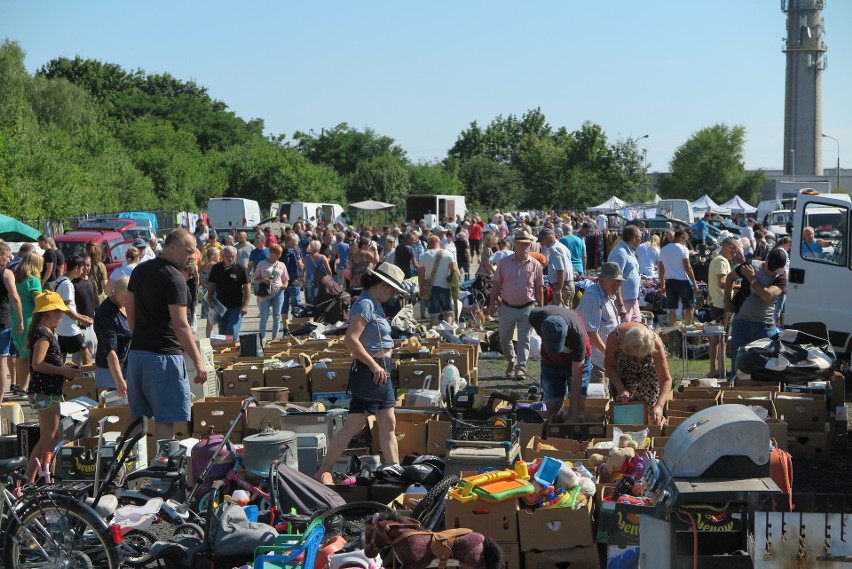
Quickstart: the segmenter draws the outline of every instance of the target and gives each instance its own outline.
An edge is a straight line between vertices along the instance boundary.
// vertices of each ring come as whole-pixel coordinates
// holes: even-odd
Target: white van
[[[218,231],[242,228],[253,228],[261,221],[260,209],[257,201],[240,198],[211,198],[208,203],[207,212],[209,225]]]
[[[688,200],[682,199],[667,199],[659,201],[656,205],[656,217],[674,218],[691,224],[695,222],[694,212],[691,204]]]
[[[796,209],[794,215],[789,280],[784,319],[786,325],[802,322],[825,322],[829,331],[829,340],[839,356],[843,355],[848,360],[852,350],[852,305],[849,301],[849,295],[852,290],[852,274],[849,253],[852,242],[852,228],[849,223],[852,216],[852,204],[848,200],[828,195],[801,195],[797,198]],[[809,224],[814,227],[817,238],[822,240],[822,252],[812,253],[803,247],[802,228]]]
[[[272,217],[276,217],[280,218],[281,215],[287,215],[287,219],[290,224],[300,220],[310,222],[315,227],[319,221],[323,221],[327,226],[339,222],[349,225],[349,220],[340,204],[304,202],[283,202],[279,204],[273,203],[270,212]]]

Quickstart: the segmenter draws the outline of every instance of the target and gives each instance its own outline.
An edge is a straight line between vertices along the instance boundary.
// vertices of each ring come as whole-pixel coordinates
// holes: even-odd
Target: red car
[[[135,220],[131,219],[115,218],[92,218],[82,220],[78,225],[78,229],[83,230],[100,230],[116,232],[122,234],[125,240],[132,240],[139,236],[134,230],[138,224]]]
[[[68,232],[55,238],[57,248],[62,252],[66,259],[71,256],[85,254],[86,243],[94,241],[100,244],[102,260],[110,274],[116,268],[122,265],[125,260],[125,254],[128,248],[132,245],[132,241],[125,240],[121,233],[115,231],[90,229],[88,230],[76,230]]]

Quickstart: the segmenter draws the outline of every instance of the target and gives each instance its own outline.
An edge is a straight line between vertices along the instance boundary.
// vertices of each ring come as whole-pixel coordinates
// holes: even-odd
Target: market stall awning
[[[349,208],[352,209],[366,211],[384,211],[392,209],[396,207],[394,204],[391,204],[374,200],[368,200],[364,201],[349,204]]]
[[[707,212],[723,215],[730,215],[731,211],[729,208],[719,205],[711,198],[706,193],[703,196],[696,200],[691,204],[695,214],[697,215],[702,215]]]
[[[6,241],[13,242],[35,242],[41,234],[39,231],[13,218],[0,214],[0,238]]]
[[[720,207],[729,208],[732,213],[755,213],[758,209],[750,205],[737,195],[736,195]]]
[[[628,204],[622,200],[614,196],[597,206],[588,208],[587,212],[588,211],[618,211],[628,206]]]

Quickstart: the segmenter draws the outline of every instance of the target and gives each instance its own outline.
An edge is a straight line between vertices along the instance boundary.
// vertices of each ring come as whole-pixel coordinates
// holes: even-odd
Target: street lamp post
[[[826,138],[833,140],[837,146],[837,158],[836,169],[837,185],[837,189],[841,188],[840,187],[840,157],[839,142],[836,138],[829,135],[823,133],[821,137]]]

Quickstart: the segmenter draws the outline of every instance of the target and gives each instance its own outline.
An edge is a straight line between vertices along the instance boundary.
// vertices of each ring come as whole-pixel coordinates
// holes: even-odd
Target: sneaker
[[[509,378],[514,378],[515,376],[515,367],[514,363],[510,362],[507,366],[506,373],[506,377]]]
[[[515,378],[520,379],[522,379],[526,377],[526,370],[524,369],[517,369],[515,372]]]

